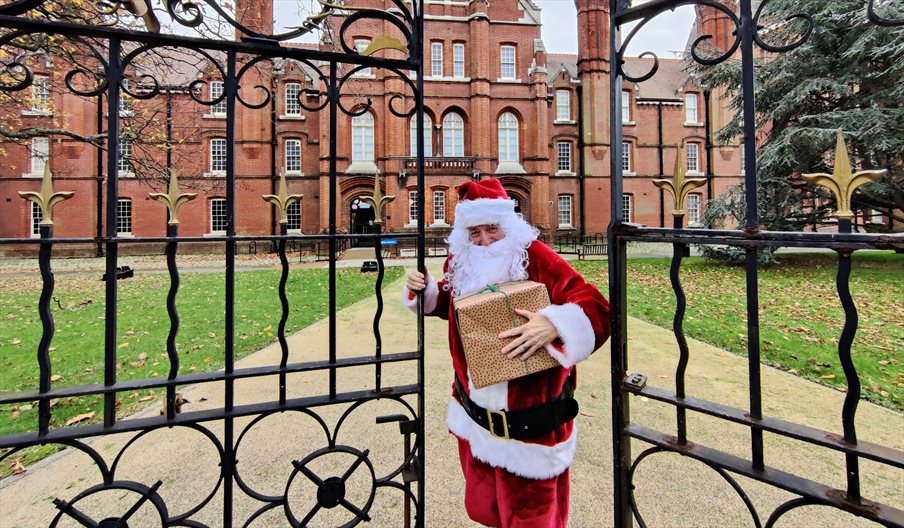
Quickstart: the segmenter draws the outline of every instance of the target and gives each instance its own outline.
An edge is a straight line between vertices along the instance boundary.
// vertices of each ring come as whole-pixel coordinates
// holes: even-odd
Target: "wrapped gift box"
[[[510,359],[501,354],[501,349],[514,339],[498,339],[498,333],[524,324],[527,320],[513,312],[517,308],[536,312],[550,304],[546,285],[530,281],[519,281],[490,286],[480,292],[455,299],[454,304],[458,330],[474,386],[480,388],[558,366],[558,362],[550,356],[546,349],[539,350],[526,360]]]

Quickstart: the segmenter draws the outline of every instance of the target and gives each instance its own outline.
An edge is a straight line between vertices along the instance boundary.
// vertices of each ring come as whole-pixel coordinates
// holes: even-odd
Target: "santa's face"
[[[496,224],[487,224],[485,225],[479,225],[468,228],[469,239],[472,244],[479,246],[488,246],[496,242],[505,238],[505,232]]]

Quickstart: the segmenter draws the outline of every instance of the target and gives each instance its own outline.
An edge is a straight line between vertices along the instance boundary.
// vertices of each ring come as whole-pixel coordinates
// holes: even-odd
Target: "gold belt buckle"
[[[493,437],[508,440],[510,439],[508,431],[507,417],[505,411],[498,411],[487,409],[488,429]],[[493,415],[496,414],[502,417],[502,434],[497,434],[494,428]]]

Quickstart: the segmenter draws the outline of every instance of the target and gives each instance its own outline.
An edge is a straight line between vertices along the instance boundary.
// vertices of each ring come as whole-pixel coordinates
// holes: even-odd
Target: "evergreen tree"
[[[786,45],[802,38],[808,26],[804,18],[788,19],[801,12],[811,15],[814,23],[811,35],[802,46],[784,53],[770,54],[757,60],[755,74],[756,128],[758,132],[758,201],[761,229],[782,231],[802,230],[824,221],[834,209],[834,199],[826,189],[804,183],[801,173],[832,172],[836,128],[844,130],[853,165],[858,169],[889,169],[885,179],[861,187],[853,198],[852,208],[861,219],[864,209],[876,210],[891,218],[893,227],[904,222],[904,26],[883,27],[868,20],[866,0],[772,0],[760,20],[760,37],[771,45]],[[736,117],[715,136],[718,143],[743,136],[740,59],[733,59],[711,67],[692,62],[690,68],[702,86],[724,90]],[[708,203],[703,219],[707,226],[741,223],[744,217],[743,186],[734,188]],[[904,14],[899,2],[876,1],[876,12],[885,18],[900,20]]]

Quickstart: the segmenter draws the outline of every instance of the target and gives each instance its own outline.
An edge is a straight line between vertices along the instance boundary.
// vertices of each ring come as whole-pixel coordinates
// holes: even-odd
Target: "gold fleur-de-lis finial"
[[[287,211],[290,204],[299,201],[303,198],[304,194],[292,195],[288,194],[285,174],[283,171],[280,175],[278,194],[276,195],[262,195],[263,199],[272,203],[279,209],[280,215],[279,223],[283,225],[288,223]]]
[[[49,160],[45,164],[41,188],[40,192],[26,191],[18,191],[19,196],[26,200],[31,201],[38,204],[42,212],[42,219],[39,225],[45,225],[52,226],[53,222],[52,217],[53,209],[58,203],[72,198],[75,193],[71,191],[53,192],[52,177]]]
[[[407,54],[408,50],[400,40],[396,38],[384,35],[382,35],[374,38],[371,42],[360,54],[364,56],[370,56],[380,50],[387,49],[394,49]]]
[[[673,176],[672,180],[664,179],[654,179],[653,182],[656,187],[669,191],[673,197],[674,207],[673,216],[682,216],[685,214],[684,207],[685,198],[689,191],[702,186],[707,182],[706,178],[686,178],[681,153],[680,147],[676,146],[677,152]]]
[[[149,193],[150,197],[163,203],[167,206],[169,213],[168,225],[176,225],[179,223],[178,218],[178,210],[183,204],[197,197],[197,193],[180,193],[177,174],[175,171],[171,171],[168,192],[167,194],[159,193]]]
[[[849,219],[853,217],[853,213],[850,208],[852,197],[856,188],[866,183],[880,179],[886,174],[887,170],[866,170],[853,173],[851,167],[842,129],[837,129],[837,134],[834,165],[832,174],[821,173],[803,174],[802,176],[807,182],[828,187],[836,197],[837,203],[836,216],[841,219]]]
[[[378,171],[375,175],[374,184],[374,192],[372,196],[361,196],[360,199],[372,205],[375,210],[375,216],[374,223],[382,223],[382,211],[384,206],[395,199],[395,195],[383,196],[380,186],[380,175]]]

